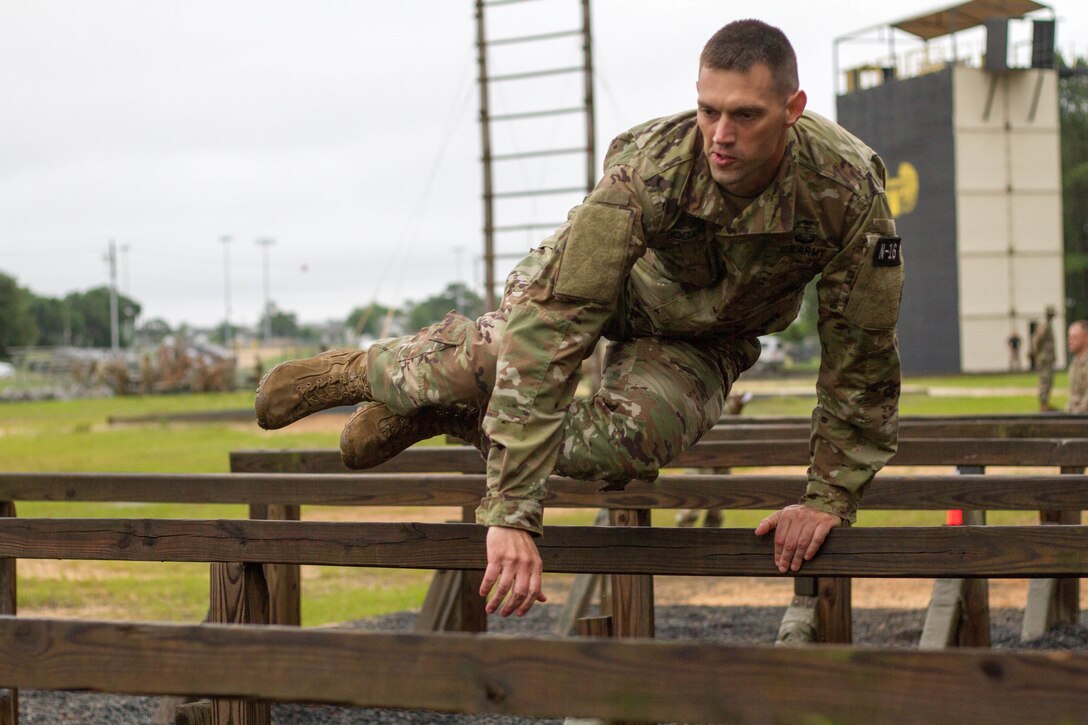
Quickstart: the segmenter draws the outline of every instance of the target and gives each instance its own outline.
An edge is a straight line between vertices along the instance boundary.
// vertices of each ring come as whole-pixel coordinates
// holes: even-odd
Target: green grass
[[[329,448],[338,446],[338,432],[261,431],[252,423],[174,424],[158,422],[109,426],[110,416],[133,416],[252,408],[252,392],[239,393],[134,397],[111,399],[0,404],[0,460],[6,471],[227,472],[229,451],[245,448]],[[20,611],[131,620],[196,621],[203,619],[208,603],[208,566],[201,564],[129,562],[35,562],[21,561],[18,592]],[[325,567],[303,567],[303,622],[315,626],[419,607],[431,578],[430,571]],[[247,506],[225,505],[64,502],[20,502],[17,513],[25,517],[210,518],[247,518]],[[903,415],[1035,412],[1038,406],[1033,392],[996,397],[904,395],[900,404]],[[987,386],[1034,390],[1035,376],[1019,374],[905,379],[906,386],[975,388]],[[758,396],[745,408],[746,415],[810,415],[815,399],[814,393],[796,396]],[[945,512],[888,512],[861,510],[858,525],[942,525]],[[548,525],[586,525],[592,523],[596,511],[552,509],[545,514]],[[766,511],[726,511],[725,527],[754,528]],[[1037,520],[1033,512],[995,512],[988,517],[993,524],[1030,524]],[[307,519],[345,518],[345,511],[304,506]],[[655,512],[654,525],[672,526],[675,511]],[[1055,405],[1064,404],[1064,377],[1055,381]]]

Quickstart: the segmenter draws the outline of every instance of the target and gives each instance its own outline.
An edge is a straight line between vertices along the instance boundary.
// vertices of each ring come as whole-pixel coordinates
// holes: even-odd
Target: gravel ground
[[[659,606],[656,611],[657,638],[663,640],[698,640],[744,644],[773,643],[784,607],[760,607]],[[148,725],[160,701],[156,698],[104,695],[88,693],[22,690],[20,694],[20,723],[27,725],[55,725],[71,723],[111,725]],[[454,715],[429,712],[277,704],[272,707],[273,722],[279,725],[356,725],[371,724],[410,725],[562,725],[563,720],[469,715]],[[921,634],[925,615],[924,610],[854,609],[854,644],[909,648],[916,646]],[[1088,613],[1082,613],[1080,625],[1064,627],[1028,644],[1018,642],[1022,611],[1013,609],[991,610],[991,636],[995,648],[1088,650]],[[537,605],[523,620],[511,621],[494,617],[488,622],[494,632],[549,635],[560,608],[556,605]],[[345,626],[368,631],[410,631],[416,615],[412,612],[403,612],[355,622]]]

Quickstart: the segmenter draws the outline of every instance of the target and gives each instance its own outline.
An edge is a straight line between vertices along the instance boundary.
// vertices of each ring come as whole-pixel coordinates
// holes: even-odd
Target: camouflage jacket
[[[1053,365],[1056,353],[1055,344],[1055,338],[1051,321],[1047,320],[1037,327],[1032,339],[1032,349],[1037,365],[1042,364],[1046,364]]]
[[[553,259],[518,294],[499,352],[496,383],[483,425],[493,444],[488,457],[488,493],[478,511],[478,522],[541,531],[543,486],[557,459],[564,411],[572,399],[579,364],[600,338],[652,336],[738,341],[785,329],[798,314],[806,284],[818,275],[818,329],[822,350],[812,427],[809,484],[802,502],[850,520],[871,477],[896,451],[900,378],[896,326],[903,278],[901,250],[884,192],[885,167],[875,153],[835,124],[809,112],[791,129],[784,159],[773,183],[734,219],[705,159],[694,111],[639,126],[613,140],[605,162],[605,174],[595,189],[542,246],[556,250]]]
[[[1088,413],[1088,353],[1071,356],[1068,370],[1069,386],[1069,392],[1066,409],[1070,413]]]

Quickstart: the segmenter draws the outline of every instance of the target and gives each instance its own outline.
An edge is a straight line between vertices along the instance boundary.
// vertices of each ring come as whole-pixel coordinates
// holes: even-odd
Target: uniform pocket
[[[629,201],[629,195],[615,190],[598,190],[589,196],[586,202],[574,211],[567,238],[561,252],[561,258],[554,289],[555,296],[564,299],[608,304],[616,301],[628,269],[627,260],[632,231],[634,215],[630,208],[613,204]]]
[[[868,329],[888,329],[894,327],[898,319],[904,276],[901,241],[898,237],[870,233],[866,235],[865,253],[844,311],[844,316],[853,323]]]

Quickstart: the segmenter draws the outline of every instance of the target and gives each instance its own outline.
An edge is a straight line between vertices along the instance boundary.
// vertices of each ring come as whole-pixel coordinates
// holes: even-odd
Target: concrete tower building
[[[875,34],[889,44],[887,60],[853,67],[844,72],[845,90],[837,99],[838,121],[879,152],[889,167],[888,194],[904,246],[907,277],[899,328],[905,372],[982,372],[1008,369],[1007,340],[1015,330],[1029,349],[1030,333],[1049,305],[1056,309],[1055,336],[1060,342],[1065,320],[1058,80],[1054,52],[1054,18],[1023,17],[1047,8],[1031,0],[972,0],[950,8],[837,39],[836,59],[844,46]],[[1009,29],[1026,26],[1031,40],[1011,45]],[[914,39],[915,49],[902,53],[895,40]],[[1064,365],[1064,346],[1059,344],[1058,365]],[[966,41],[984,42],[984,51]]]

